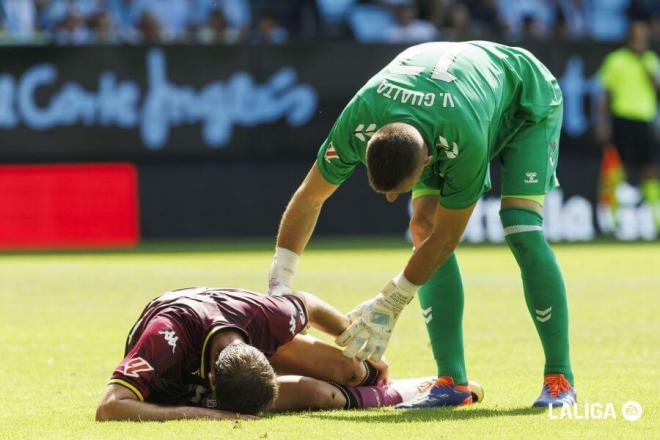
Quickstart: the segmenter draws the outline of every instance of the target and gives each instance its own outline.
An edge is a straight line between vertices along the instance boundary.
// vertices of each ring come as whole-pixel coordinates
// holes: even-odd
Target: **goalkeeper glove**
[[[337,344],[346,347],[342,354],[350,358],[356,357],[361,360],[369,358],[376,362],[381,359],[389,341],[394,326],[402,310],[413,298],[419,286],[410,283],[402,273],[387,284],[376,297],[360,304],[348,313],[347,317],[351,323],[347,329],[335,339]]]

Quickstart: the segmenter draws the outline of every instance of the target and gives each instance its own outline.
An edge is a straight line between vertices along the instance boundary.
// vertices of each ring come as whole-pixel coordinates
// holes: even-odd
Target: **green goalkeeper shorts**
[[[504,124],[500,138],[505,145],[499,155],[501,167],[501,198],[520,198],[532,200],[542,204],[546,194],[559,185],[556,175],[559,149],[559,143],[563,114],[563,106],[558,106],[551,109],[547,117],[539,121],[526,121],[509,124]],[[430,195],[439,196],[442,180],[438,175],[437,182],[428,179],[415,185],[412,195],[413,199],[421,196]]]

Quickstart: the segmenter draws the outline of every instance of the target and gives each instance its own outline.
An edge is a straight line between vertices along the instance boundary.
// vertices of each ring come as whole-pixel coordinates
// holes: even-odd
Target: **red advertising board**
[[[0,166],[0,249],[99,248],[135,246],[139,240],[139,225],[137,171],[134,165],[126,163],[98,164],[74,164],[6,165]]]

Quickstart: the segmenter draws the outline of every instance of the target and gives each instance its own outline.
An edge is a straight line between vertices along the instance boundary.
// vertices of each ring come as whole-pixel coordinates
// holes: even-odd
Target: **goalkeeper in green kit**
[[[439,377],[429,392],[416,401],[400,405],[403,409],[472,404],[465,367],[462,331],[463,287],[455,250],[477,201],[490,188],[489,163],[498,156],[502,172],[501,218],[506,240],[520,268],[527,306],[541,340],[545,355],[543,390],[533,406],[572,404],[576,398],[569,353],[567,297],[560,268],[543,234],[542,206],[545,195],[558,184],[555,174],[562,118],[562,95],[555,78],[532,54],[522,49],[481,41],[454,43],[428,43],[408,48],[367,82],[345,107],[318,153],[317,160],[287,206],[280,225],[275,256],[269,274],[270,294],[289,293],[298,258],[312,234],[323,203],[361,162],[366,165],[370,186],[391,202],[412,189],[413,213],[410,226],[416,250],[401,273],[386,284],[378,295],[349,311],[350,326],[336,339],[347,357],[381,359],[400,313],[418,291]]]

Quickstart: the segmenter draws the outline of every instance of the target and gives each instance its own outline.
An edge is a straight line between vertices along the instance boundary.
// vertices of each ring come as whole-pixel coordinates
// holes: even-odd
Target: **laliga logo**
[[[566,404],[562,405],[559,413],[550,405],[548,411],[548,418],[555,420],[563,419],[582,420],[595,420],[616,419],[616,413],[613,402],[604,404],[599,402],[592,403],[586,402],[582,407],[577,404],[570,405]],[[626,421],[633,422],[639,420],[643,412],[642,407],[637,401],[626,401],[621,408],[621,415]]]

